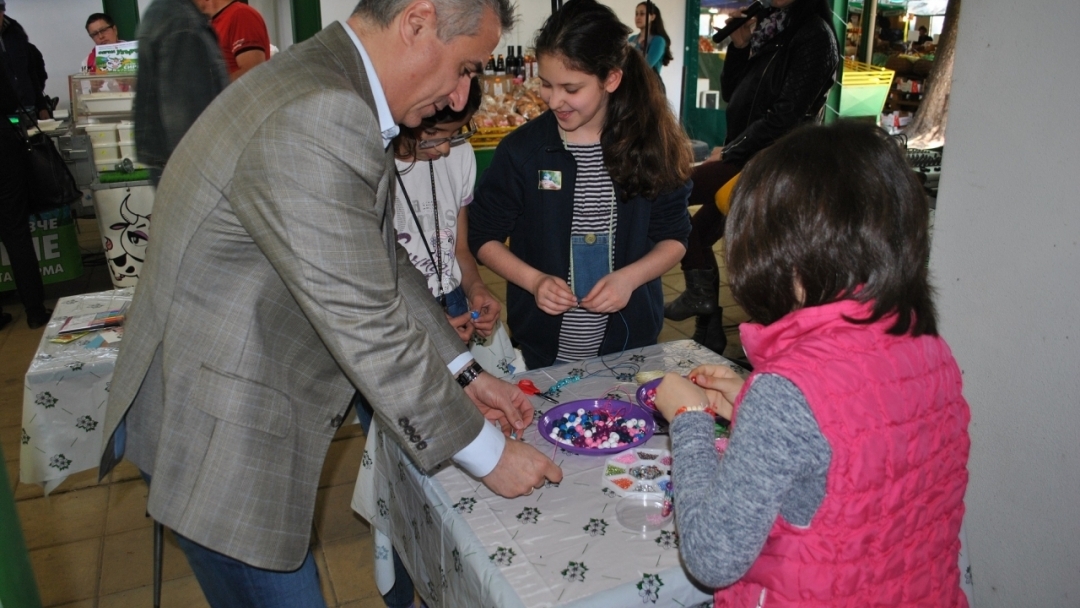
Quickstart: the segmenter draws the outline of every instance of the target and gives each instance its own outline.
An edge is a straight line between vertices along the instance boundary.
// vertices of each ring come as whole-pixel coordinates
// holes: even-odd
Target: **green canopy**
[[[906,14],[907,10],[908,0],[878,0],[877,5],[877,10],[878,14],[890,15],[901,14]],[[863,13],[864,5],[863,0],[849,0],[848,5],[849,11]]]

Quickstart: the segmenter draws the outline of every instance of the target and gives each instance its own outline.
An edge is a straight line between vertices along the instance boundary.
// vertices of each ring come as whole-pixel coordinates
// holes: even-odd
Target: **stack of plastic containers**
[[[142,167],[136,162],[137,158],[135,147],[134,134],[134,122],[126,120],[120,122],[117,126],[117,132],[120,145],[120,157],[130,159],[138,167]]]
[[[114,169],[121,159],[121,153],[117,133],[117,123],[100,123],[98,124],[87,124],[84,128],[90,139],[94,154],[94,162],[99,172]]]

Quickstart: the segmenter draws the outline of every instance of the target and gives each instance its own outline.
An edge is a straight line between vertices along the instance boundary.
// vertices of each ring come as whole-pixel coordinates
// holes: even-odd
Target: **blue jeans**
[[[295,571],[287,572],[267,570],[255,567],[205,547],[174,532],[174,536],[185,555],[211,608],[327,608],[321,591],[317,569],[312,553],[308,552],[302,565]],[[151,476],[140,470],[147,487],[151,485]]]
[[[572,269],[571,284],[573,291],[579,302],[587,296],[589,292],[601,278],[612,272],[610,253],[608,243],[610,236],[606,234],[593,234],[590,243],[585,235],[571,235],[571,247]]]
[[[301,567],[294,572],[282,572],[259,569],[204,547],[179,535],[174,534],[190,565],[210,606],[216,608],[327,608],[321,592],[317,569],[310,550]]]
[[[392,553],[395,577],[395,583],[391,590],[383,595],[383,600],[388,608],[410,608],[413,604],[415,589],[414,584],[408,572],[405,568],[395,548]],[[351,403],[355,409],[360,423],[366,435],[370,428],[374,413],[372,407],[360,393],[356,392]]]

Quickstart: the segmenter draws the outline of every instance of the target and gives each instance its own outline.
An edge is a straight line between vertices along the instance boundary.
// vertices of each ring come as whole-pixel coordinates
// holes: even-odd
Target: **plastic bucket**
[[[112,284],[117,288],[137,285],[150,236],[150,220],[154,199],[154,190],[152,186],[133,186],[108,187],[94,190],[94,205]]]
[[[90,139],[92,145],[96,146],[99,144],[117,144],[117,124],[107,123],[105,124],[88,124],[83,127]]]

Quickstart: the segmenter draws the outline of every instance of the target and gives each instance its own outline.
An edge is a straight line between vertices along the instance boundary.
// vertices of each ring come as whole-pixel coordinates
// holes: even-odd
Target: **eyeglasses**
[[[428,149],[440,146],[448,142],[452,148],[464,143],[475,134],[476,129],[471,123],[468,127],[462,127],[467,130],[458,133],[450,137],[437,138],[433,139],[420,139],[417,145],[419,149]]]
[[[115,25],[110,25],[105,27],[104,27],[92,32],[88,32],[91,38],[95,38],[109,30],[115,27]]]

